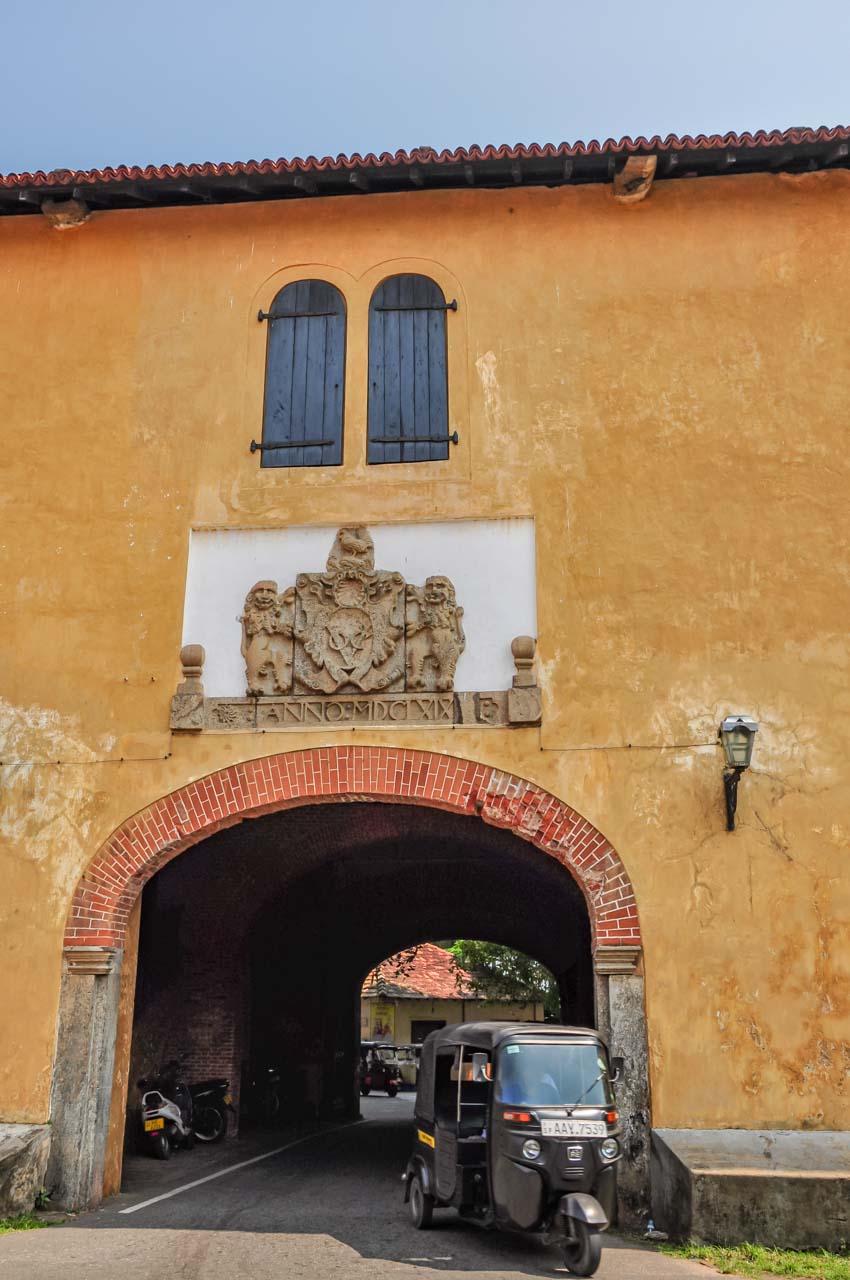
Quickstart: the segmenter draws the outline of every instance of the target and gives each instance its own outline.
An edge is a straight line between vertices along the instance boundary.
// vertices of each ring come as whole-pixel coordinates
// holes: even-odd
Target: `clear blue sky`
[[[130,0],[0,0],[0,171],[227,160],[494,142],[568,141],[631,134],[703,132],[850,123],[849,73],[850,4],[843,0],[544,0]]]

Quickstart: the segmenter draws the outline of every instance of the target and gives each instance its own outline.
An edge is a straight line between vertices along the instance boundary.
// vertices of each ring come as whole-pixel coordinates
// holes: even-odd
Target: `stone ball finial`
[[[532,637],[523,635],[515,637],[511,643],[511,652],[518,665],[520,661],[533,661],[536,649],[536,639]]]
[[[205,661],[205,651],[203,646],[198,644],[190,644],[182,647],[180,653],[180,659],[183,670],[184,679],[200,679]]]
[[[526,635],[515,637],[510,644],[516,670],[512,683],[514,688],[534,686],[535,682],[533,667],[536,648],[536,639]]]

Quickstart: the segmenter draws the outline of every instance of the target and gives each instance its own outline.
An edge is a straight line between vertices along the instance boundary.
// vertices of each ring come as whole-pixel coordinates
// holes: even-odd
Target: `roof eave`
[[[40,213],[43,200],[79,200],[93,210],[177,206],[384,194],[402,191],[492,189],[610,182],[631,156],[656,156],[658,180],[763,172],[805,172],[828,168],[846,168],[850,159],[850,127],[820,128],[768,133],[655,137],[557,145],[473,148],[439,152],[425,147],[407,152],[223,164],[205,164],[81,171],[60,170],[0,176],[0,212],[7,214]]]

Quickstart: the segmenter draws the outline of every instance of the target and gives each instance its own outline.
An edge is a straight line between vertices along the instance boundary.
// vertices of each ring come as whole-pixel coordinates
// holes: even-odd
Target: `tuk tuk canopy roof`
[[[518,1037],[530,1039],[557,1039],[581,1041],[592,1040],[605,1044],[605,1040],[596,1029],[545,1023],[484,1021],[449,1025],[430,1034],[423,1043],[419,1071],[415,1114],[431,1121],[434,1116],[435,1058],[441,1049],[463,1046],[474,1051],[492,1052],[504,1041]]]
[[[504,1040],[518,1035],[538,1037],[542,1035],[559,1037],[591,1038],[597,1040],[603,1039],[596,1029],[539,1022],[482,1021],[449,1025],[430,1034],[424,1042],[426,1046],[433,1045],[433,1051],[449,1045],[463,1045],[481,1051],[487,1051],[496,1048]]]

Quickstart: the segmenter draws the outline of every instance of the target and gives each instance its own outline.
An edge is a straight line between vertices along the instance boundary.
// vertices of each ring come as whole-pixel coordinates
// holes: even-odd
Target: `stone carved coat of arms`
[[[266,580],[253,587],[244,605],[242,646],[249,697],[285,694],[391,693],[409,691],[452,691],[457,663],[465,647],[462,616],[451,580],[442,575],[428,578],[423,588],[406,584],[400,573],[375,569],[373,540],[365,526],[350,526],[339,529],[323,573],[299,573],[294,587],[278,594],[276,583]]]

